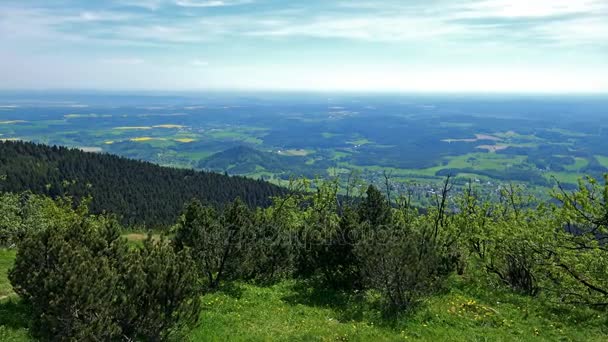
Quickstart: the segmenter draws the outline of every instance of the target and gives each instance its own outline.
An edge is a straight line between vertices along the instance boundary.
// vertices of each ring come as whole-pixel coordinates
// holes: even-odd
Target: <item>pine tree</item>
[[[365,194],[367,195],[360,205],[359,210],[359,214],[361,222],[367,222],[372,227],[378,227],[387,224],[390,220],[391,215],[389,203],[382,193],[375,187],[370,184]]]

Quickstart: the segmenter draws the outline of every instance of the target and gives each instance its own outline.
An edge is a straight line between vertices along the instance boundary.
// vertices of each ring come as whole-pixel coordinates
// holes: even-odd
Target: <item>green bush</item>
[[[177,255],[164,242],[154,243],[149,239],[142,250],[128,248],[127,241],[120,237],[120,230],[114,219],[89,217],[82,217],[68,226],[54,225],[42,230],[28,233],[20,243],[14,266],[9,275],[13,288],[32,309],[32,334],[44,340],[112,340],[143,337],[149,340],[164,340],[174,332],[177,327],[193,323],[198,316],[198,291],[194,278],[189,271],[193,264],[185,253]]]
[[[444,251],[441,245],[424,234],[424,229],[415,229],[397,224],[392,224],[373,231],[360,240],[356,247],[356,254],[361,263],[365,283],[367,287],[379,291],[384,297],[392,309],[400,310],[409,309],[426,296],[436,292],[443,288],[444,281],[454,268],[454,263]]]

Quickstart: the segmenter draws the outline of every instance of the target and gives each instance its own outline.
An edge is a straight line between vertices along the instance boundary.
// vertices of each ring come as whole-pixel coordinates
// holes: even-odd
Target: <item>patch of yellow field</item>
[[[10,121],[0,121],[0,124],[14,124],[27,123],[27,121],[21,120],[12,120]]]
[[[114,141],[105,141],[104,144],[109,145],[111,145],[115,143]]]
[[[118,130],[149,130],[153,128],[149,126],[136,126],[128,127],[124,126],[126,127],[116,127],[113,129]]]
[[[134,138],[130,139],[130,141],[135,142],[141,142],[153,140],[153,138],[149,137],[136,137],[138,138]]]
[[[128,139],[133,142],[143,142],[155,140],[158,141],[165,141],[168,139],[163,138],[145,137],[138,137],[134,138]]]
[[[179,139],[175,139],[175,141],[183,143],[190,143],[196,141],[195,139],[189,138],[177,138]]]
[[[170,124],[164,124],[162,125],[157,125],[152,127],[156,128],[160,128],[173,129],[177,129],[184,128],[186,127],[182,125]]]

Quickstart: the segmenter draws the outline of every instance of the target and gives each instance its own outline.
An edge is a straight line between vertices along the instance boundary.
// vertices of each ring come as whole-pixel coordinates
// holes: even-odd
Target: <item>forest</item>
[[[513,336],[573,340],[604,340],[608,335],[606,327],[608,300],[608,251],[604,245],[608,235],[608,179],[581,178],[576,189],[554,188],[552,201],[538,204],[517,185],[501,188],[499,200],[488,200],[474,183],[464,190],[455,189],[449,175],[434,196],[432,205],[421,210],[412,205],[411,193],[394,194],[389,182],[384,190],[354,178],[348,184],[339,184],[339,180],[293,180],[287,190],[269,196],[269,206],[251,206],[237,198],[222,207],[193,198],[179,205],[183,208],[170,224],[150,232],[145,240],[133,241],[124,236],[131,229],[110,211],[92,212],[93,196],[76,201],[65,193],[48,196],[4,190],[0,197],[0,238],[3,259],[11,259],[3,285],[0,312],[13,316],[1,318],[0,336],[7,339],[76,340],[213,340],[231,335],[235,339],[314,339],[322,336],[343,340],[373,338],[388,340],[407,338],[431,339],[441,336],[468,341],[476,330],[500,340]],[[290,286],[298,293],[280,298],[281,306],[294,300],[310,310],[330,310],[336,315],[335,328],[299,336],[311,327],[298,326],[290,336],[291,317],[278,328],[262,328],[279,317],[258,320],[262,333],[240,320],[252,306],[261,318],[274,315],[263,299],[251,299],[247,291],[260,294]],[[476,291],[480,298],[496,292],[507,302],[479,303],[473,299],[452,298],[442,312],[431,313],[432,301],[462,291]],[[11,147],[48,152],[53,150],[29,144],[16,144]],[[305,325],[314,311],[299,311],[295,319]],[[444,333],[450,325],[461,332],[455,335],[432,335]],[[222,317],[224,301],[234,303]],[[159,196],[168,205],[174,198]],[[218,328],[218,319],[229,331]],[[415,329],[409,325],[412,321],[420,324]],[[325,322],[313,329],[323,329]]]
[[[107,212],[118,216],[121,223],[131,226],[140,225],[151,227],[157,227],[169,225],[179,213],[184,202],[195,198],[206,203],[218,206],[225,205],[239,196],[249,206],[266,206],[270,204],[270,197],[285,193],[284,189],[266,182],[236,176],[232,177],[216,173],[163,167],[147,162],[132,160],[108,154],[88,153],[81,150],[23,142],[0,141],[0,190],[7,192],[17,192],[30,191],[36,194],[44,194],[56,199],[69,195],[77,203],[88,197],[93,198],[89,204],[91,211],[95,213]]]

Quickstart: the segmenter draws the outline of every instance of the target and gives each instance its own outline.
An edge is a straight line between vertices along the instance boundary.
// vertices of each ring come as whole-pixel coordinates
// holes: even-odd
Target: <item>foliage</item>
[[[207,277],[207,285],[212,288],[217,288],[221,280],[234,278],[243,274],[243,263],[248,255],[248,245],[244,234],[251,231],[253,224],[253,216],[249,208],[237,199],[219,215],[210,207],[204,207],[197,201],[190,202],[176,227],[173,244],[178,252],[186,247],[190,248],[198,265],[199,271]]]
[[[608,239],[608,175],[605,175],[603,184],[592,178],[580,180],[578,190],[569,193],[562,189],[555,193],[555,198],[561,203],[556,208],[556,224],[562,228],[556,231],[554,241],[542,251],[551,257],[552,274],[554,278],[546,286],[564,300],[604,307],[608,307],[608,249],[605,244]]]
[[[410,308],[426,296],[441,289],[446,278],[455,268],[458,258],[454,258],[451,253],[454,242],[451,238],[447,216],[446,203],[450,189],[449,177],[445,183],[442,193],[437,198],[437,208],[429,211],[426,215],[411,218],[409,206],[402,207],[392,221],[388,221],[384,212],[388,210],[387,204],[379,198],[379,192],[371,187],[367,190],[368,195],[362,206],[370,219],[364,222],[368,223],[377,222],[368,229],[364,237],[357,244],[356,251],[363,268],[366,283],[373,289],[380,291],[393,309],[401,310]]]
[[[65,227],[73,221],[80,211],[87,211],[86,200],[76,211],[73,207],[71,198],[63,198],[56,201],[44,196],[38,196],[27,192],[22,194],[0,193],[0,211],[2,214],[0,217],[0,246],[14,246],[29,232],[41,231],[52,225]]]
[[[114,219],[85,216],[80,214],[68,226],[52,225],[45,229],[27,233],[24,239],[20,242],[15,264],[9,275],[13,288],[32,309],[31,329],[34,335],[44,339],[55,340],[108,340],[142,336],[152,340],[165,339],[177,325],[191,323],[193,313],[198,313],[198,293],[194,280],[189,271],[191,265],[187,256],[176,255],[163,243],[153,244],[149,239],[142,250],[131,250],[120,234],[120,230]]]
[[[126,338],[152,340],[179,338],[196,323],[202,306],[210,306],[206,298],[219,298],[225,293],[239,299],[243,281],[299,285],[282,300],[325,307],[333,305],[349,319],[360,319],[364,312],[377,312],[376,320],[390,309],[393,319],[400,320],[405,311],[412,316],[425,311],[425,304],[454,291],[454,279],[466,280],[469,286],[512,295],[527,305],[533,301],[563,308],[605,308],[608,301],[608,264],[605,243],[608,233],[608,176],[603,184],[591,178],[580,182],[578,189],[570,192],[558,187],[554,194],[556,202],[537,205],[517,186],[501,187],[498,201],[488,201],[472,184],[462,193],[454,194],[452,180],[449,176],[442,187],[432,195],[433,205],[420,211],[412,207],[409,197],[400,197],[394,205],[388,200],[391,188],[387,178],[387,196],[372,185],[360,199],[339,196],[339,181],[293,181],[287,195],[275,198],[269,207],[252,210],[239,199],[220,209],[193,199],[184,209],[174,228],[171,240],[147,238],[140,247],[130,246],[121,236],[121,228],[113,217],[89,215],[85,204],[74,209],[70,200],[53,201],[34,195],[2,195],[0,207],[6,214],[2,223],[9,241],[15,241],[18,248],[17,258],[10,276],[14,289],[32,310],[32,333],[44,339],[110,339]],[[487,300],[485,304],[458,297],[445,309],[451,315],[478,320],[494,328],[509,325]],[[215,290],[200,303],[200,296],[205,288]],[[343,304],[322,302],[322,293]]]
[[[132,250],[126,271],[122,276],[127,297],[127,309],[123,308],[120,317],[124,317],[122,322],[123,334],[128,336],[133,335],[149,341],[164,340],[171,338],[179,338],[198,321],[200,306],[200,296],[201,290],[197,280],[197,273],[193,271],[195,264],[186,249],[176,254],[170,245],[163,239],[155,242],[150,235],[144,242],[143,248]]]

